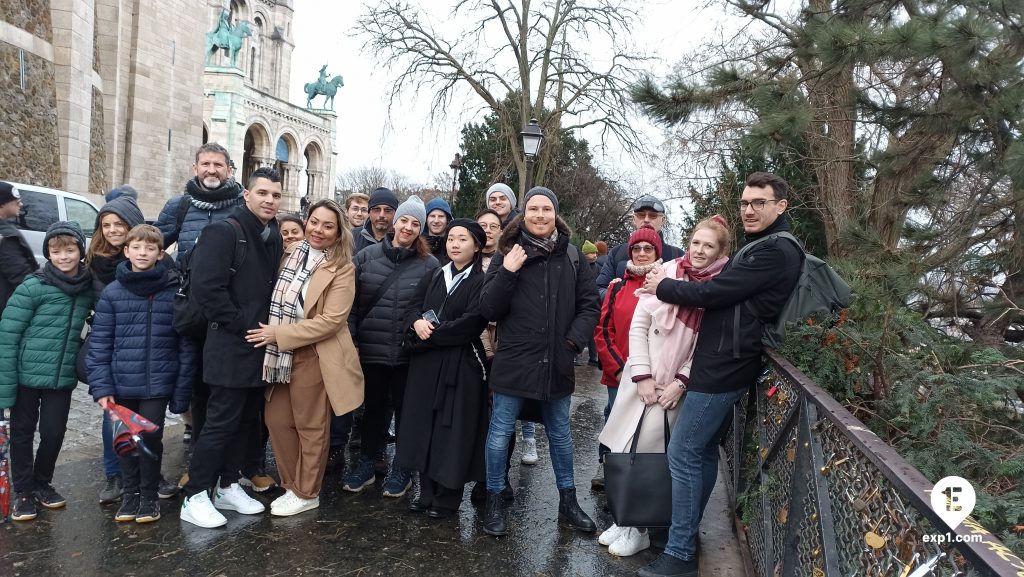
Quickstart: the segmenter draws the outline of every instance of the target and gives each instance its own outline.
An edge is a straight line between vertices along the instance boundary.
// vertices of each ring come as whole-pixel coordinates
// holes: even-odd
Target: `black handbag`
[[[629,453],[608,453],[604,457],[605,492],[609,509],[616,525],[626,527],[670,527],[672,514],[672,482],[668,466],[667,453],[670,435],[667,413],[663,410],[665,453],[637,453],[637,446],[644,419],[650,407],[644,409],[635,431]]]

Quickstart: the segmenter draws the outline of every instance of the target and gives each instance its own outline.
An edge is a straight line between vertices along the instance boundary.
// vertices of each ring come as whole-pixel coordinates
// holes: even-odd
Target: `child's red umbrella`
[[[142,434],[156,432],[159,427],[155,424],[127,408],[111,402],[108,406],[108,413],[114,426],[114,449],[120,456],[136,455],[138,449],[151,458],[158,458],[145,445],[142,439]]]
[[[11,491],[9,459],[7,457],[9,442],[8,424],[4,412],[4,410],[0,409],[0,523],[7,522],[10,512]]]

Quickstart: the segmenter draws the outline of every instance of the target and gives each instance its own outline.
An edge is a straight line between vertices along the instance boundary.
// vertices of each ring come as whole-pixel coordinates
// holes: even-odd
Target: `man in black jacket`
[[[632,203],[634,231],[645,226],[652,228],[662,237],[661,230],[666,222],[665,207],[661,201],[652,195],[645,194]],[[611,249],[596,279],[599,294],[599,298],[603,301],[609,284],[612,280],[623,277],[630,256],[627,243],[623,243]],[[684,255],[684,250],[669,244],[663,240],[662,259],[664,263]]]
[[[369,215],[363,226],[352,228],[354,244],[352,253],[353,257],[365,247],[381,242],[385,236],[391,229],[394,215],[399,203],[396,195],[389,188],[379,187],[372,192],[369,198]]]
[[[538,400],[548,438],[559,497],[559,517],[581,531],[594,532],[597,526],[577,503],[573,469],[573,448],[569,425],[571,395],[575,388],[574,357],[588,342],[598,321],[599,305],[592,274],[586,264],[567,253],[578,250],[569,243],[571,231],[557,215],[558,199],[551,190],[536,186],[525,195],[525,212],[510,223],[503,233],[496,253],[490,264],[481,298],[481,314],[489,321],[497,321],[497,350],[494,355],[489,384],[493,393],[492,410],[486,450],[487,493],[483,531],[491,535],[506,535],[502,493],[505,487],[507,452],[519,413],[527,399]]]
[[[239,207],[225,220],[206,226],[191,258],[192,290],[209,323],[203,350],[203,380],[210,388],[205,426],[194,447],[181,513],[181,520],[208,528],[224,525],[227,520],[215,509],[229,509],[245,514],[263,513],[264,506],[247,495],[238,483],[244,452],[251,430],[257,426],[258,411],[263,402],[262,367],[265,349],[254,348],[245,339],[248,330],[258,328],[268,317],[271,296],[282,253],[282,242],[275,219],[281,202],[282,192],[279,173],[269,168],[260,168],[253,173],[244,194],[245,206]],[[237,244],[244,241],[244,258],[233,275],[231,269]],[[219,476],[220,480],[212,502],[207,493]]]
[[[662,302],[705,309],[688,382],[684,383],[688,390],[667,450],[672,480],[673,513],[668,542],[663,555],[638,572],[643,577],[667,576],[697,577],[695,539],[703,513],[717,478],[719,442],[734,405],[755,382],[761,371],[761,326],[774,323],[797,283],[804,258],[801,250],[792,241],[776,238],[761,242],[740,260],[731,261],[717,277],[706,283],[666,280],[662,269],[649,273],[643,291],[656,294]],[[788,188],[786,181],[773,174],[758,172],[747,177],[740,204],[746,243],[791,229],[786,215]]]
[[[30,274],[39,268],[32,251],[24,237],[11,220],[19,215],[21,208],[20,194],[16,188],[9,183],[0,181],[0,313],[4,309],[8,300],[18,285]]]

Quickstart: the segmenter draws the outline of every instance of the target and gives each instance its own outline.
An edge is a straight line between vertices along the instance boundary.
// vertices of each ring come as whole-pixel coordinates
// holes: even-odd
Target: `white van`
[[[93,202],[85,196],[49,188],[7,181],[19,190],[22,203],[21,211],[16,219],[16,227],[21,230],[40,265],[45,261],[42,249],[46,230],[53,223],[61,220],[78,222],[86,237],[87,244],[95,229],[96,220],[99,210]]]

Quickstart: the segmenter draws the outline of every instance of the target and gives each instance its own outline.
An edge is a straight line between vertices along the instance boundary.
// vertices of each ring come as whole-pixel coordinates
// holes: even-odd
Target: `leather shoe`
[[[483,522],[483,529],[486,534],[494,536],[503,536],[507,534],[507,527],[504,514],[504,501],[500,493],[487,491],[485,510]]]
[[[576,498],[576,488],[569,489],[559,489],[559,518],[565,521],[572,526],[577,529],[584,532],[595,532],[597,528],[595,523],[580,507]]]
[[[408,510],[411,512],[416,513],[420,513],[428,510],[428,506],[420,501],[419,499],[414,499],[409,501]]]
[[[698,577],[698,563],[696,558],[689,561],[684,561],[670,555],[663,553],[653,562],[637,571],[640,577]]]
[[[430,507],[427,512],[428,517],[435,519],[446,519],[454,516],[455,511],[450,509],[438,507]]]

